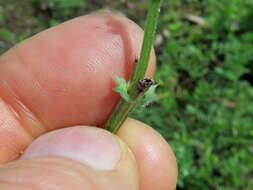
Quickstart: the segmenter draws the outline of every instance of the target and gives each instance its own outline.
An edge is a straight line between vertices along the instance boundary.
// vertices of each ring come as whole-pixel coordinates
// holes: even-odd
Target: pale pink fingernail
[[[105,130],[93,127],[78,126],[76,127],[71,127],[51,132],[42,136],[37,139],[29,146],[20,159],[25,159],[38,157],[51,156],[58,156],[67,158],[78,161],[84,164],[99,170],[110,170],[114,169],[120,159],[121,151],[119,143],[113,135]]]

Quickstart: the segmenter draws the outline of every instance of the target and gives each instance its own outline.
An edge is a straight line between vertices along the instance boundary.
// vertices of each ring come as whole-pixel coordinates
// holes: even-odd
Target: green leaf
[[[152,102],[153,102],[156,96],[155,91],[158,85],[152,85],[145,94],[144,97],[143,102],[143,106],[147,106]]]
[[[115,80],[117,84],[117,87],[113,89],[117,92],[120,93],[121,97],[128,102],[131,102],[131,99],[129,95],[128,94],[128,89],[129,85],[128,84],[125,80],[126,79],[121,78],[116,75],[114,75]]]

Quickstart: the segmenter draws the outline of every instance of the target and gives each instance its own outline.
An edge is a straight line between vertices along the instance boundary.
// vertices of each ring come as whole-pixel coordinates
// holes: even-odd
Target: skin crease
[[[49,131],[69,126],[78,125],[102,126],[108,118],[119,101],[119,95],[111,90],[115,85],[112,74],[129,79],[135,58],[140,54],[143,31],[133,22],[122,16],[100,12],[77,18],[41,33],[23,42],[10,50],[0,57],[0,165],[16,159],[23,150],[37,137]],[[177,175],[176,162],[172,151],[165,141],[152,129],[137,122],[131,120],[133,126],[140,126],[143,130],[136,130],[133,136],[129,137],[130,131],[126,130],[117,134],[131,149],[135,157],[140,178],[140,190],[158,189],[174,189]],[[149,67],[147,73],[147,77],[151,77],[155,69],[155,55],[153,50],[151,55]],[[152,181],[150,174],[156,171],[161,174],[148,186],[143,181]],[[154,164],[146,157],[152,153],[153,148],[153,154],[157,154]],[[28,161],[19,161],[17,165],[23,166],[24,172]],[[48,159],[46,163],[53,166],[57,161]],[[138,139],[145,130],[146,137],[136,141],[132,139]],[[140,145],[151,140],[150,147]],[[35,170],[34,177],[39,176],[39,171]],[[61,165],[69,165],[65,159]],[[8,187],[9,183],[2,183],[3,187]],[[144,167],[144,163],[148,163],[151,167]],[[0,180],[3,173],[0,167]],[[7,163],[5,173],[9,170]],[[123,167],[123,172],[127,169]]]

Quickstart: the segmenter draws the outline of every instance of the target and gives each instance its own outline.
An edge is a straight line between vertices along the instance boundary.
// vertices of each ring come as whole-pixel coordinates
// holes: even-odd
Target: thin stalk
[[[135,102],[129,103],[124,100],[121,100],[119,104],[116,108],[108,122],[107,121],[106,129],[113,133],[116,133],[120,127],[126,119],[128,116],[128,115],[134,108],[138,102],[138,101],[141,97],[141,96],[134,101]]]
[[[135,71],[133,78],[132,76],[132,81],[136,81],[140,79],[144,78],[144,77],[146,73],[149,61],[151,51],[155,35],[158,19],[160,11],[160,7],[162,2],[162,0],[152,0],[148,13],[147,20],[144,32],[144,37],[139,63],[137,64],[136,73]]]
[[[148,90],[150,86],[154,84],[152,80],[144,79],[148,65],[151,51],[154,39],[156,28],[162,0],[152,0],[148,13],[147,20],[145,28],[144,37],[140,59],[138,63],[136,63],[134,70],[130,79],[129,84],[128,93],[132,101],[128,102],[123,99],[120,102],[109,119],[107,123],[105,128],[111,132],[116,133],[127,117],[128,115],[134,108],[142,98],[147,90]]]

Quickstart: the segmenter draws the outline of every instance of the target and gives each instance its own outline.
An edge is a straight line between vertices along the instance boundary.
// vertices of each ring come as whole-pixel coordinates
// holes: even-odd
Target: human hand
[[[103,126],[117,104],[120,98],[118,94],[111,89],[115,86],[112,76],[114,74],[129,79],[135,58],[140,54],[143,32],[136,24],[122,16],[99,12],[75,19],[43,32],[23,42],[10,50],[0,57],[0,189],[17,190],[28,190],[33,189],[54,190],[105,189],[116,190],[171,190],[175,189],[177,177],[177,167],[175,158],[171,149],[164,139],[152,128],[136,120],[128,119],[115,136],[103,129],[89,126]],[[153,51],[152,53],[147,75],[152,76],[155,66],[155,56]]]

